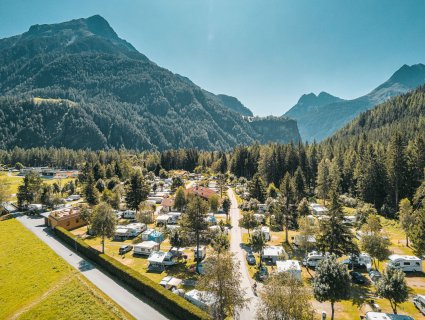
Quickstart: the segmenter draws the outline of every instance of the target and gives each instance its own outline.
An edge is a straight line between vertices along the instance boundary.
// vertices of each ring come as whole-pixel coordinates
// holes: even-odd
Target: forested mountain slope
[[[216,96],[200,88],[187,79],[158,66],[124,40],[120,39],[104,18],[98,16],[75,20],[58,24],[33,26],[24,34],[0,40],[0,148],[25,147],[47,147],[90,148],[95,149],[122,148],[142,150],[178,148],[227,149],[238,144],[264,143],[269,141],[238,113],[231,110]],[[272,137],[273,141],[284,142],[300,140],[295,121],[280,117],[280,125],[288,129],[285,136]]]
[[[386,143],[396,133],[400,134],[405,140],[409,140],[421,137],[425,138],[425,86],[422,86],[413,91],[393,98],[379,105],[372,109],[362,113],[343,128],[338,131],[326,141],[332,142],[355,141],[363,136],[370,142],[379,142]]]
[[[298,103],[285,114],[287,116],[297,120],[302,139],[306,141],[320,141],[328,137],[362,112],[368,110],[376,105],[385,101],[392,97],[405,93],[425,83],[425,65],[419,64],[410,66],[404,65],[391,76],[386,82],[379,86],[368,94],[352,100],[343,100],[329,95],[319,99],[320,95],[315,99],[311,99],[306,100],[304,95]],[[324,102],[326,97],[331,102]]]

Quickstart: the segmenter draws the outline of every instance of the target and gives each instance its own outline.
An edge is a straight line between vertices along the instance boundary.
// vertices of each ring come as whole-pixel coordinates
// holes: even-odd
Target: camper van
[[[122,217],[126,219],[134,219],[135,217],[136,211],[134,210],[127,210],[123,212]]]
[[[313,252],[308,253],[306,257],[303,259],[302,264],[307,267],[314,268],[318,265],[320,261],[322,261],[325,257],[323,254],[316,251],[311,251]]]
[[[425,315],[425,295],[419,295],[414,298],[413,297],[413,302],[417,309],[424,315]]]
[[[394,254],[389,256],[390,263],[389,261],[388,266],[390,268],[399,269],[405,272],[421,272],[422,270],[422,260],[415,256],[403,255]]]
[[[151,241],[145,241],[134,245],[134,252],[133,250],[134,255],[142,255],[149,256],[152,252],[157,251],[159,251],[160,246],[159,245],[157,242]]]

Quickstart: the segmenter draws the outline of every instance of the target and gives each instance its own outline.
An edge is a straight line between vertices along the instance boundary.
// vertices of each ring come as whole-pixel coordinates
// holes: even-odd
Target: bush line
[[[118,278],[131,287],[136,291],[149,299],[173,315],[178,319],[187,320],[212,319],[208,314],[181,297],[164,288],[150,279],[129,267],[124,265],[115,259],[99,252],[68,231],[61,227],[58,227],[53,230],[57,236],[72,247],[77,247],[78,251],[96,263],[104,268],[112,275]]]

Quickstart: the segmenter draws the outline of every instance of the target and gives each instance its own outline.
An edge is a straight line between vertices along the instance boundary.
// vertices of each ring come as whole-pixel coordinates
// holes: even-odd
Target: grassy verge
[[[104,296],[94,287],[89,290],[76,270],[71,267],[57,255],[46,245],[17,221],[12,219],[0,222],[0,277],[1,281],[0,292],[0,319],[5,319],[10,317],[30,319],[56,319],[61,318],[61,314],[73,315],[67,319],[127,319],[132,317],[121,310],[108,298]],[[80,296],[87,302],[82,304]],[[91,304],[89,309],[85,304]]]

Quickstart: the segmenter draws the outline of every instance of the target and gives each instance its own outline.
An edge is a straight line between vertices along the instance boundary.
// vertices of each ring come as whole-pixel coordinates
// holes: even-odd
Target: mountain
[[[264,143],[270,140],[254,124],[233,109],[242,110],[232,98],[222,98],[202,89],[187,78],[173,73],[159,66],[140,53],[130,44],[119,37],[104,18],[98,15],[83,19],[78,19],[58,24],[33,26],[23,34],[0,40],[0,148],[51,146],[57,147],[101,149],[122,148],[141,150],[154,149],[161,150],[173,148],[196,148],[208,150],[227,149],[239,144],[251,144],[257,141]],[[270,141],[288,142],[300,140],[295,120],[282,117],[279,124],[286,136],[274,136]]]
[[[330,143],[343,141],[357,145],[359,143],[351,141],[365,138],[370,142],[381,142],[386,144],[395,133],[399,133],[405,140],[413,140],[422,137],[425,141],[425,86],[421,86],[415,90],[409,92],[392,98],[367,111],[363,112],[325,141]]]
[[[218,94],[217,97],[221,103],[230,109],[244,116],[253,116],[253,114],[251,110],[243,105],[237,98],[230,96],[222,94]]]
[[[385,82],[366,95],[352,100],[345,100],[325,94],[324,98],[319,99],[320,93],[317,97],[313,94],[302,96],[299,102],[284,115],[297,120],[300,133],[303,140],[310,141],[314,140],[319,141],[331,135],[340,128],[353,119],[360,113],[369,109],[376,105],[385,101],[392,97],[405,93],[425,83],[425,65],[421,64],[411,65],[413,66],[404,65],[398,70]],[[328,98],[329,102],[325,102]]]

